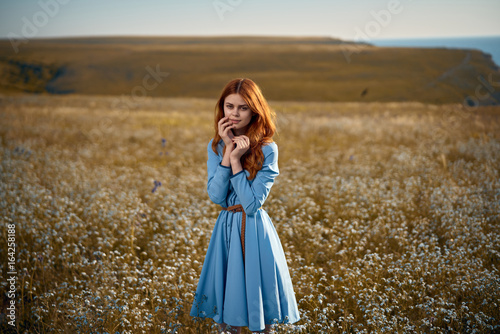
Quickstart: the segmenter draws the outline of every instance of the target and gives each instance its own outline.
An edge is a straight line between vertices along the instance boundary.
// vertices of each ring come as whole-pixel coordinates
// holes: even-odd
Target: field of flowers
[[[302,319],[297,324],[276,326],[276,333],[500,333],[500,107],[465,108],[459,105],[438,106],[413,103],[318,103],[272,102],[271,107],[277,112],[280,174],[264,207],[274,222],[284,247]],[[206,192],[206,146],[212,135],[213,99],[151,99],[133,103],[111,97],[0,96],[0,216],[3,230],[0,241],[2,309],[0,332],[16,332],[7,324],[8,288],[7,225],[15,223],[17,285],[15,290],[17,332],[24,333],[216,333],[212,321],[191,319],[189,312],[211,232],[220,208],[210,202]]]

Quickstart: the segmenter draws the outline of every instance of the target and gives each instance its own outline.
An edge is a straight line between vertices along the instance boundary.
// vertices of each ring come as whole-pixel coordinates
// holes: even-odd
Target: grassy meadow
[[[484,105],[500,103],[500,94],[498,90],[499,72],[491,58],[478,50],[406,48],[383,48],[328,38],[240,37],[115,37],[83,38],[35,39],[21,45],[17,54],[8,40],[0,40],[0,93],[8,94],[19,92],[95,95],[144,95],[144,91],[134,89],[150,72],[161,73],[159,86],[150,77],[143,86],[155,88],[146,90],[147,95],[157,97],[187,97],[214,98],[230,78],[250,77],[261,85],[267,98],[277,101],[373,102],[397,102],[418,101],[426,103],[462,103],[467,97],[489,94],[476,102]]]
[[[462,104],[286,102],[273,100],[270,105],[278,114],[279,175],[264,206],[274,223],[284,247],[302,319],[298,324],[275,327],[277,333],[500,333],[500,107],[463,108]],[[70,96],[23,95],[0,95],[0,214],[2,225],[16,224],[17,328],[19,333],[216,333],[213,321],[191,319],[189,312],[210,236],[220,208],[211,203],[206,192],[206,147],[213,133],[213,99],[191,98],[146,98],[126,109],[118,107],[116,97],[74,95]],[[7,228],[3,228],[0,240],[2,272],[0,282],[3,299],[0,332],[14,332],[5,322],[7,255]]]

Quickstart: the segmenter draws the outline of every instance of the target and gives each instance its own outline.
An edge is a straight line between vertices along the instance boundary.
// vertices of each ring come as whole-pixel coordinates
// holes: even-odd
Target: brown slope
[[[33,40],[20,47],[20,52],[15,55],[8,40],[0,42],[0,92],[26,91],[31,92],[151,96],[200,97],[214,98],[227,81],[235,77],[250,77],[260,84],[269,98],[275,100],[324,101],[419,101],[433,103],[465,103],[477,101],[483,104],[494,104],[500,101],[499,88],[486,82],[497,82],[500,76],[497,68],[490,58],[475,50],[389,48],[358,45],[328,38],[234,37],[159,37],[145,38],[133,37],[111,38]],[[153,72],[158,72],[155,82]]]

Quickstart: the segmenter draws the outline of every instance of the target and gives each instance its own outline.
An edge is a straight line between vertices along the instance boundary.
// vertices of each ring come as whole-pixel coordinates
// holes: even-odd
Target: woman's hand
[[[230,120],[229,122],[229,117],[223,117],[218,123],[218,132],[220,136],[224,142],[226,147],[226,151],[228,149],[232,149],[234,145],[232,140],[234,137],[234,133],[230,130],[235,126]]]
[[[234,147],[233,139],[234,135],[231,129],[235,126],[229,121],[229,117],[223,117],[218,123],[218,132],[223,141],[225,145],[225,151],[221,163],[223,166],[230,167],[231,162],[230,161],[230,155]]]
[[[250,146],[250,141],[248,137],[244,135],[240,135],[242,136],[235,136],[232,140],[236,146],[232,151],[230,155],[231,163],[236,162],[240,162],[241,157],[249,150]]]
[[[239,136],[235,136],[232,140],[236,145],[230,154],[230,164],[232,169],[233,175],[243,170],[242,165],[240,160],[243,155],[247,152],[250,147],[250,141],[248,137],[244,135]]]

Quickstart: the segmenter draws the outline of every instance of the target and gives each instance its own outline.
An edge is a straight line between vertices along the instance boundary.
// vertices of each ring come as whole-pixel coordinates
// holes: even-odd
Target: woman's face
[[[251,121],[253,114],[254,114],[244,100],[239,94],[230,94],[225,98],[224,103],[224,115],[236,126],[232,128],[234,135],[244,135]]]

